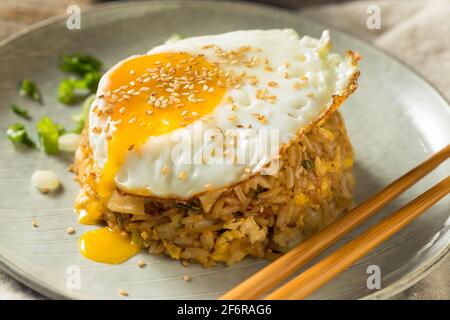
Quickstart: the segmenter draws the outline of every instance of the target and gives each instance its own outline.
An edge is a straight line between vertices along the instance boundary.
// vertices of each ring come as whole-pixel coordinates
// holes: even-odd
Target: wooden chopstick
[[[339,219],[294,248],[222,296],[220,299],[255,299],[269,290],[272,289],[294,272],[303,266],[309,261],[318,255],[346,234],[368,219],[375,213],[401,194],[427,174],[433,170],[440,164],[450,157],[450,145],[447,146],[427,160],[386,187]]]
[[[374,248],[393,235],[433,205],[442,198],[450,193],[450,176],[419,196],[396,212],[385,219],[342,247],[325,258],[315,265],[311,267],[289,282],[268,295],[265,299],[303,299],[326,283],[349,266],[360,259]]]

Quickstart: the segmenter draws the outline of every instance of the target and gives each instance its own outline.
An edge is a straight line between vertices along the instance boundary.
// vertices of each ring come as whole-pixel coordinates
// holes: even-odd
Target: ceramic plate
[[[94,7],[81,14],[81,30],[67,30],[65,19],[53,19],[25,31],[4,42],[0,47],[0,155],[0,264],[10,274],[48,297],[86,299],[96,298],[105,299],[123,298],[116,293],[119,288],[129,292],[130,298],[143,299],[204,299],[217,297],[266,265],[265,261],[249,259],[233,266],[206,269],[192,264],[187,270],[179,262],[142,253],[121,265],[105,265],[92,262],[79,255],[76,239],[84,232],[92,228],[79,225],[72,210],[72,204],[78,188],[67,168],[71,158],[49,157],[37,151],[24,152],[15,149],[3,134],[8,125],[18,120],[9,107],[11,103],[18,103],[30,109],[34,120],[46,114],[67,127],[72,123],[71,117],[80,109],[61,105],[56,98],[57,85],[63,76],[57,68],[60,54],[78,52],[89,53],[99,57],[107,67],[132,54],[144,52],[161,43],[172,33],[180,32],[189,36],[220,33],[240,29],[291,27],[301,33],[318,37],[324,27],[306,21],[286,12],[266,7],[233,3],[187,2],[182,3],[165,1],[105,5]],[[360,87],[342,108],[356,156],[355,172],[357,180],[356,201],[360,202],[419,163],[450,142],[450,108],[436,90],[410,70],[378,49],[336,31],[332,31],[335,47],[340,52],[350,48],[362,54]],[[449,225],[450,197],[446,197],[418,219],[314,294],[311,298],[328,299],[386,298],[413,284],[426,274],[448,252],[450,235]],[[431,186],[450,173],[450,163],[447,162],[373,219],[338,243],[337,247]],[[58,173],[64,186],[63,191],[53,196],[43,195],[30,186],[30,177],[35,169],[52,169]],[[18,96],[17,84],[26,77],[37,82],[43,94],[43,107]],[[378,265],[381,271],[381,290],[369,290],[366,285],[368,265]],[[81,272],[79,289],[70,285],[77,270]],[[70,226],[76,227],[77,235],[69,236],[65,231]],[[135,264],[140,259],[147,261],[147,268],[140,269]],[[193,280],[187,284],[182,278],[188,272]],[[30,223],[35,218],[40,227],[34,229]],[[29,132],[35,132],[33,122],[28,122]]]

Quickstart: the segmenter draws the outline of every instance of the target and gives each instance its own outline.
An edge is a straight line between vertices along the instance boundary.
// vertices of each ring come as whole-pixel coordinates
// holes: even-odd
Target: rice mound
[[[104,221],[115,231],[131,233],[133,241],[151,254],[165,254],[176,260],[197,262],[209,267],[219,262],[231,265],[241,260],[248,255],[272,260],[332,222],[342,213],[352,207],[353,201],[354,178],[352,173],[353,159],[353,151],[341,115],[335,111],[307,130],[299,141],[290,145],[281,156],[279,172],[271,176],[256,175],[232,187],[210,191],[189,200],[180,200],[149,198],[127,194],[117,189],[107,201],[98,196],[89,183],[89,177],[94,173],[92,153],[89,147],[87,129],[83,134],[82,141],[75,158],[74,171],[83,190],[90,194],[91,199],[98,199],[98,204],[102,209]]]

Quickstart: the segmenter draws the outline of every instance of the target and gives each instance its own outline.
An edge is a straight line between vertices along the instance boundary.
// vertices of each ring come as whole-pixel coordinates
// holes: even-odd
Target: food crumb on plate
[[[127,291],[123,289],[119,289],[118,292],[121,296],[128,297],[129,295]]]
[[[139,260],[137,263],[137,264],[139,267],[140,268],[144,268],[146,265],[145,261],[143,260]]]
[[[32,221],[32,225],[34,228],[38,228],[39,225],[38,224],[36,220],[34,218]]]
[[[190,282],[192,278],[187,274],[186,273],[183,277],[183,280],[186,282]]]
[[[32,185],[44,194],[50,192],[57,190],[60,186],[60,182],[58,177],[55,172],[48,170],[36,170],[31,177],[31,179]]]
[[[76,233],[76,230],[72,227],[68,227],[66,231],[68,233],[66,234],[72,235]]]

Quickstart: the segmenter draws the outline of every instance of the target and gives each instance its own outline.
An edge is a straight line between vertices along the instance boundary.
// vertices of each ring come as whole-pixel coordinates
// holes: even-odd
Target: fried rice
[[[210,191],[187,200],[162,199],[132,195],[117,189],[109,199],[101,199],[90,184],[90,177],[94,171],[92,151],[89,146],[87,128],[82,136],[82,142],[75,157],[74,170],[84,193],[88,193],[90,199],[97,199],[96,205],[100,206],[103,213],[102,219],[114,230],[131,234],[134,243],[152,254],[165,254],[176,260],[197,262],[209,267],[221,262],[231,265],[248,256],[270,259],[274,259],[335,220],[341,214],[352,206],[354,179],[352,172],[353,160],[353,151],[341,115],[335,110],[306,131],[298,142],[292,144],[281,154],[280,168],[275,175],[266,175],[258,174],[231,187]]]

